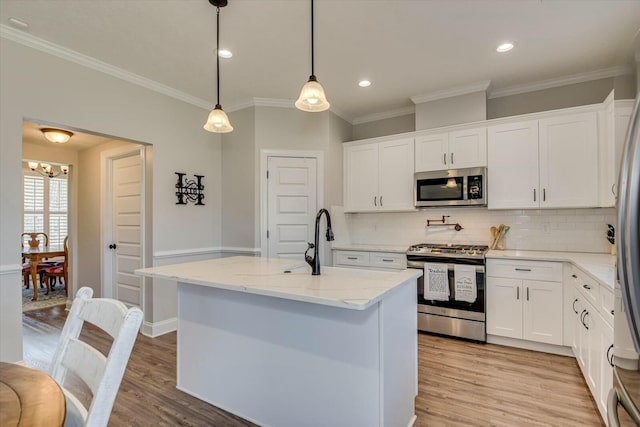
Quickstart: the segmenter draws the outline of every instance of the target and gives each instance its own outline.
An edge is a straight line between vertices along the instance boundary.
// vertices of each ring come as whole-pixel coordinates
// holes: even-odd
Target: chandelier
[[[54,173],[54,169],[51,164],[45,163],[31,162],[31,160],[28,164],[31,170],[40,174],[47,177],[52,178],[56,177],[62,174],[67,175],[69,171],[69,165],[60,165],[60,170]]]

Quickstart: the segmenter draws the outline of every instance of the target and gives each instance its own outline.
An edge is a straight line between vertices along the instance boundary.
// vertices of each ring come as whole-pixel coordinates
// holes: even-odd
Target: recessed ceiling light
[[[513,43],[505,42],[507,43],[500,44],[496,49],[497,52],[502,53],[510,51],[514,47]]]
[[[232,52],[226,49],[221,49],[219,52],[219,56],[226,59],[230,58],[233,56]]]
[[[361,87],[367,87],[371,85],[371,82],[368,80],[362,80],[357,84]]]
[[[7,19],[11,25],[16,28],[23,29],[23,30],[28,28],[28,23],[25,22],[13,17],[11,17]]]

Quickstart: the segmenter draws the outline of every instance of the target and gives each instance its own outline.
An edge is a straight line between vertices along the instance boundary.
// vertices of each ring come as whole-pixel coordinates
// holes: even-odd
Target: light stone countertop
[[[143,276],[167,279],[190,284],[255,294],[350,309],[363,310],[382,300],[397,287],[422,275],[420,270],[403,270],[395,272],[387,272],[329,267],[321,266],[321,275],[312,277],[310,268],[306,263],[288,259],[275,259],[239,256],[179,264],[161,266],[135,270],[135,274]],[[292,273],[283,273],[286,269]]]
[[[615,282],[616,257],[612,255],[601,253],[554,252],[542,251],[500,250],[490,250],[486,255],[486,259],[516,259],[538,261],[545,261],[566,262],[571,263],[578,267],[594,279],[613,290]]]
[[[375,245],[353,244],[346,244],[334,243],[332,246],[332,250],[364,251],[367,252],[377,252],[400,253],[405,254],[409,246],[387,245]]]

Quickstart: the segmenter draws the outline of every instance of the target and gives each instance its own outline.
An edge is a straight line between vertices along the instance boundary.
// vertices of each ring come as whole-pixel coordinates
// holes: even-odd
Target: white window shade
[[[25,170],[23,177],[23,232],[45,232],[48,236],[50,245],[61,246],[68,233],[68,179],[64,178],[47,178],[33,174],[30,170]]]

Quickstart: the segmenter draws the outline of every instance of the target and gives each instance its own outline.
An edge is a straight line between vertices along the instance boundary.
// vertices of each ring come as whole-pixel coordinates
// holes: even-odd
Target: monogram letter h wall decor
[[[203,191],[204,187],[201,180],[205,177],[201,175],[194,175],[195,179],[188,179],[184,178],[186,174],[184,173],[175,172],[178,177],[176,185],[175,183],[177,201],[176,204],[181,205],[185,205],[189,202],[193,202],[196,205],[204,205],[203,201],[204,197]]]

